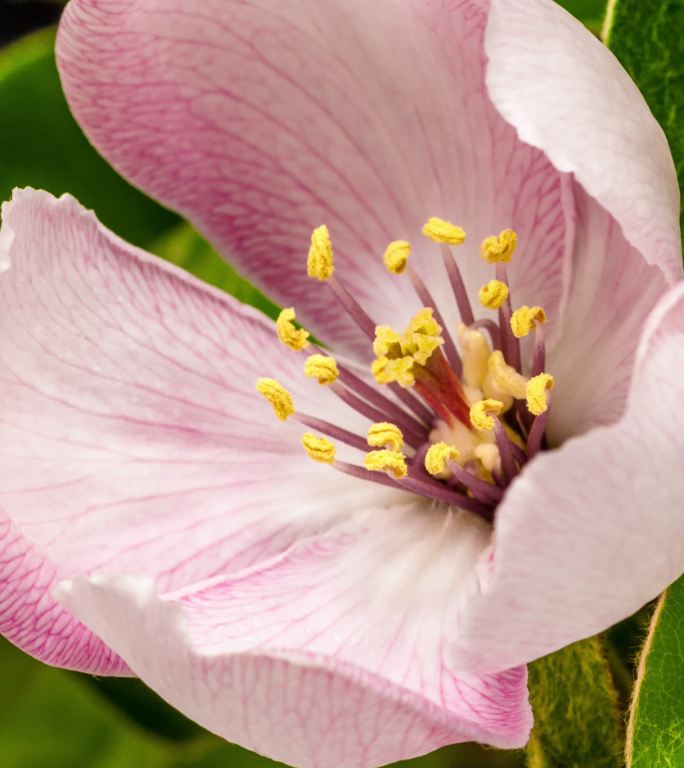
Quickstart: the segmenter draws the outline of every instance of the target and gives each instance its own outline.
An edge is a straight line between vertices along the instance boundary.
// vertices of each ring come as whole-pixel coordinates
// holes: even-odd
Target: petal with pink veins
[[[451,323],[457,319],[437,247],[420,236],[420,227],[429,216],[442,216],[464,226],[469,238],[457,253],[472,295],[493,275],[478,255],[480,240],[509,226],[517,229],[522,246],[510,272],[515,301],[541,304],[557,319],[565,261],[573,237],[563,191],[567,181],[539,151],[522,143],[492,105],[485,90],[483,38],[487,17],[483,2],[327,0],[293,0],[274,6],[270,0],[210,0],[191,7],[182,0],[71,0],[63,16],[57,47],[61,76],[71,108],[90,139],[116,168],[140,187],[190,218],[246,275],[283,303],[296,305],[303,319],[338,349],[364,349],[365,341],[340,312],[331,311],[329,287],[312,285],[303,271],[311,228],[325,222],[332,232],[339,274],[378,323],[403,324],[417,303],[409,282],[386,275],[381,256],[390,240],[406,238],[413,242],[413,259]]]
[[[146,683],[186,714],[225,738],[301,768],[365,768],[415,756],[449,743],[474,739],[507,748],[524,745],[531,725],[524,667],[491,676],[456,676],[448,661],[449,638],[459,625],[462,601],[475,584],[474,562],[489,539],[489,527],[466,512],[448,516],[417,501],[402,507],[375,508],[327,535],[301,542],[285,555],[225,580],[220,578],[174,594],[158,595],[151,583],[135,578],[77,579],[58,587],[58,598],[123,657]]]
[[[130,571],[155,577],[160,590],[174,589],[218,573],[231,573],[284,550],[299,537],[325,528],[342,515],[395,492],[313,466],[297,442],[305,427],[277,421],[267,403],[255,392],[255,381],[261,375],[275,375],[289,386],[297,403],[360,433],[367,423],[302,373],[303,357],[279,345],[271,322],[216,290],[113,236],[73,199],[23,189],[4,207],[1,239],[12,267],[0,277],[0,388],[0,517],[5,555],[0,562],[0,592],[13,606],[2,613],[2,633],[46,660],[101,672],[111,669],[104,650],[91,647],[92,637],[74,630],[48,597],[52,582],[78,574]]]
[[[454,663],[458,669],[478,672],[499,670],[528,661],[601,630],[638,610],[684,571],[684,541],[682,537],[684,484],[680,461],[684,451],[684,419],[681,406],[681,372],[684,368],[684,282],[680,282],[663,297],[645,323],[625,415],[615,424],[569,440],[558,449],[538,456],[514,483],[498,511],[492,551],[481,563],[482,591],[472,602],[455,643]]]
[[[489,61],[486,78],[488,92],[503,117],[515,127],[522,141],[541,149],[559,171],[573,174],[583,187],[619,222],[629,242],[637,248],[649,264],[657,264],[670,280],[682,275],[679,221],[679,190],[673,160],[664,134],[639,91],[612,53],[573,17],[553,0],[492,0],[484,47]]]

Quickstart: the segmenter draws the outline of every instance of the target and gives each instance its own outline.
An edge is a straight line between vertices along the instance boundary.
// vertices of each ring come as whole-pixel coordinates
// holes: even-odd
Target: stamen
[[[478,477],[460,465],[453,461],[449,461],[448,468],[452,473],[452,481],[457,481],[464,486],[478,499],[486,503],[497,503],[503,497],[503,490],[497,486]]]
[[[509,408],[513,398],[521,400],[526,398],[526,379],[511,366],[507,364],[501,351],[497,350],[490,355],[488,362],[488,375],[484,387],[485,395],[504,401]]]
[[[501,335],[498,324],[490,319],[486,318],[477,320],[468,327],[473,330],[485,329],[489,334],[492,346],[495,349],[501,349]]]
[[[501,346],[505,359],[517,370],[521,372],[521,356],[519,340],[514,336],[511,326],[512,307],[511,303],[510,290],[509,294],[500,307],[498,311],[498,321],[501,337]],[[496,279],[509,286],[506,266],[504,262],[500,262],[496,264]]]
[[[438,217],[430,217],[422,228],[423,235],[435,242],[451,245],[460,245],[465,241],[466,235],[465,231],[460,227]]]
[[[537,324],[535,328],[535,338],[532,368],[532,375],[535,376],[542,372],[545,367],[545,335],[543,325]]]
[[[336,451],[334,444],[329,440],[323,437],[319,437],[310,432],[304,434],[301,439],[302,444],[309,457],[313,460],[317,462],[330,464],[334,464]]]
[[[484,307],[492,309],[499,309],[509,296],[509,288],[505,283],[494,278],[481,288],[478,295],[480,302]]]
[[[303,329],[297,329],[293,322],[296,318],[294,308],[289,307],[282,310],[279,315],[276,321],[276,330],[278,338],[284,345],[295,351],[299,351],[306,348],[310,345],[309,339],[310,333]]]
[[[457,448],[444,442],[439,442],[430,446],[424,458],[424,464],[425,468],[430,475],[439,479],[447,479],[452,473],[447,465],[448,462],[455,463],[458,459],[460,454]]]
[[[493,399],[486,399],[477,402],[472,405],[470,409],[470,421],[475,428],[484,431],[491,431],[495,425],[495,420],[493,416],[497,416],[503,412],[504,405],[501,401]]]
[[[545,412],[548,408],[547,391],[553,388],[554,384],[554,378],[549,374],[543,372],[531,378],[527,384],[526,393],[527,405],[528,409],[533,415],[538,416]]]
[[[309,277],[314,278],[320,281],[326,281],[332,277],[334,269],[333,251],[329,231],[326,225],[322,225],[313,230],[311,237],[311,243],[308,255],[307,265],[307,269]]]
[[[384,448],[396,452],[400,451],[404,444],[404,438],[400,429],[394,424],[387,422],[379,422],[374,424],[368,429],[367,438],[368,445],[373,448]]]
[[[314,354],[307,358],[304,367],[304,372],[307,377],[314,378],[322,385],[327,385],[331,384],[337,380],[339,376],[339,372],[337,364],[334,358],[320,354]]]
[[[392,475],[396,479],[402,479],[406,477],[408,472],[404,454],[400,452],[385,449],[372,451],[366,454],[364,458],[364,467],[368,470],[374,472],[386,472]]]
[[[514,457],[514,446],[507,436],[503,426],[499,419],[493,419],[494,423],[494,431],[496,443],[501,457],[501,464],[505,479],[509,483],[514,479],[517,474],[517,470]]]
[[[481,244],[481,255],[482,259],[492,264],[503,262],[509,263],[516,248],[517,240],[517,235],[515,231],[511,229],[505,229],[497,236],[491,236],[484,239]]]
[[[540,451],[547,422],[550,411],[548,407],[551,397],[551,393],[547,392],[547,409],[535,418],[530,429],[527,441],[527,452],[528,460],[534,457]]]
[[[256,384],[256,389],[272,406],[274,412],[278,419],[284,421],[295,413],[294,403],[291,395],[279,382],[271,378],[259,378]]]
[[[518,339],[525,337],[540,324],[546,323],[547,317],[542,307],[537,306],[529,307],[524,305],[514,311],[510,319],[510,325],[514,336]]]
[[[462,322],[458,329],[463,358],[463,366],[462,377],[465,384],[470,387],[480,389],[482,386],[488,371],[488,361],[490,357],[490,347],[484,335],[479,331],[466,327]]]
[[[388,271],[393,274],[398,275],[403,273],[407,265],[411,250],[410,242],[403,240],[398,240],[390,243],[386,249],[383,257],[385,265]]]
[[[317,418],[310,415],[297,412],[291,417],[299,423],[309,428],[323,433],[329,437],[364,452],[367,450],[366,442],[361,436]]]
[[[459,268],[455,259],[448,245],[442,244],[442,255],[445,268],[447,272],[462,322],[467,326],[471,326],[475,321],[474,315],[466,287]]]

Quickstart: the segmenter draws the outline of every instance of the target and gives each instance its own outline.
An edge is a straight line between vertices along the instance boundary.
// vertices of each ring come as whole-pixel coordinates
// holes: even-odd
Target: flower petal
[[[487,526],[466,513],[445,519],[443,514],[416,502],[404,508],[376,509],[361,522],[330,535],[303,542],[287,554],[262,567],[174,594],[160,597],[149,583],[136,579],[80,579],[59,587],[59,599],[122,655],[145,682],[183,712],[225,738],[301,768],[364,768],[411,757],[450,743],[473,739],[507,747],[523,745],[531,725],[524,667],[493,676],[458,678],[443,657],[448,636],[457,627],[460,597],[473,585],[473,562],[489,535]]]
[[[682,537],[684,482],[680,464],[684,449],[681,372],[684,368],[684,282],[680,282],[661,300],[650,317],[642,337],[626,414],[616,425],[595,430],[535,459],[512,486],[498,513],[492,553],[482,561],[482,592],[470,605],[456,651],[456,668],[471,671],[497,671],[532,659],[602,630],[637,610],[679,576],[684,568],[684,541]]]
[[[267,0],[215,0],[191,7],[181,0],[72,0],[65,11],[58,40],[58,59],[65,91],[75,115],[92,141],[122,173],[163,202],[189,216],[229,258],[277,299],[297,306],[303,319],[337,348],[368,349],[342,312],[332,311],[328,286],[313,288],[303,269],[311,229],[325,221],[332,233],[339,274],[378,323],[402,324],[418,303],[408,280],[387,276],[381,260],[387,243],[401,237],[413,242],[413,258],[450,322],[457,313],[436,245],[422,238],[419,227],[433,214],[454,220],[468,231],[468,242],[457,250],[472,295],[493,276],[478,254],[480,240],[509,226],[517,229],[521,247],[510,272],[515,301],[543,304],[553,318],[560,297],[567,232],[562,177],[539,151],[523,144],[491,105],[484,86],[483,32],[487,17],[481,2],[427,2],[344,0],[289,0],[276,8]]]
[[[488,56],[487,85],[492,100],[505,119],[515,126],[522,140],[543,150],[559,170],[573,174],[583,187],[615,217],[628,239],[650,264],[658,265],[670,279],[681,276],[681,254],[679,224],[679,192],[676,174],[666,138],[639,91],[612,53],[563,8],[550,0],[492,0],[484,48]]]
[[[650,312],[668,288],[667,280],[658,266],[648,265],[640,252],[630,245],[616,221],[579,184],[573,183],[573,194],[577,220],[574,257],[565,299],[566,305],[562,324],[547,357],[547,368],[556,378],[547,434],[552,445],[559,445],[567,438],[582,434],[594,427],[613,423],[624,413],[641,332]]]
[[[278,344],[272,324],[250,309],[113,236],[71,197],[23,190],[3,210],[2,242],[10,245],[5,254],[12,266],[0,278],[0,456],[0,506],[2,525],[10,524],[2,546],[13,554],[0,560],[0,591],[12,587],[14,608],[3,615],[2,633],[57,664],[64,661],[99,672],[110,665],[103,650],[86,653],[81,644],[91,642],[40,601],[54,580],[80,573],[132,571],[155,577],[161,590],[173,589],[218,573],[229,573],[282,551],[301,535],[320,530],[348,511],[393,492],[314,466],[297,444],[304,427],[279,423],[253,386],[260,375],[276,375],[291,389],[296,401],[353,429],[366,424],[338,405],[327,390],[302,375],[303,358]],[[46,642],[26,634],[32,611]],[[68,646],[54,653],[48,641]]]

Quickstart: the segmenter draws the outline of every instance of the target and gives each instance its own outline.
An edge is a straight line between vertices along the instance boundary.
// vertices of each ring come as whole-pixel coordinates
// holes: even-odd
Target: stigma
[[[411,262],[412,245],[405,239],[391,241],[381,256],[390,279],[408,279],[416,293],[416,309],[405,328],[395,328],[369,316],[335,270],[333,248],[328,228],[322,224],[312,232],[306,272],[334,296],[368,342],[368,366],[366,374],[340,364],[331,352],[315,344],[309,332],[297,325],[294,307],[283,309],[274,325],[277,338],[296,355],[303,352],[302,375],[314,379],[368,421],[366,435],[351,431],[319,414],[308,414],[276,378],[259,378],[256,387],[280,421],[292,419],[307,427],[300,440],[308,458],[364,481],[392,486],[431,500],[434,504],[468,510],[492,522],[498,503],[527,462],[545,447],[545,430],[550,408],[554,377],[545,370],[544,325],[548,319],[542,306],[514,306],[505,266],[514,259],[518,236],[511,228],[485,238],[480,247],[480,257],[493,267],[492,278],[479,289],[477,307],[472,304],[452,249],[466,242],[466,233],[460,226],[434,216],[426,222],[421,232],[430,241],[438,245],[461,321],[456,327],[447,327],[444,314]],[[356,461],[342,461],[338,456],[338,445],[343,443],[359,453]],[[521,340],[532,334],[534,343],[522,345]]]

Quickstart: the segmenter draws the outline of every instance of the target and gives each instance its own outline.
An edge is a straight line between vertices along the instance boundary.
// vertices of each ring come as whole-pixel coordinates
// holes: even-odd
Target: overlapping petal
[[[299,536],[321,530],[340,516],[389,492],[313,467],[302,451],[293,449],[303,428],[276,422],[268,405],[253,390],[257,376],[276,373],[313,410],[354,427],[354,413],[301,373],[303,358],[277,344],[272,325],[255,312],[113,236],[71,198],[24,190],[3,208],[2,238],[11,267],[0,280],[0,387],[0,505],[3,552],[0,565],[3,634],[48,661],[104,673],[122,665],[56,609],[49,595],[55,580],[79,573],[128,572],[154,576],[161,590],[173,589],[216,574],[236,571],[286,549]]]
[[[482,565],[482,594],[471,604],[464,630],[457,637],[456,665],[463,669],[490,671],[525,662],[601,630],[637,610],[680,575],[684,561],[684,541],[682,537],[684,481],[680,459],[684,451],[684,418],[681,407],[681,372],[684,368],[684,281],[665,294],[649,318],[637,356],[637,364],[625,415],[616,424],[570,440],[558,449],[539,456],[515,482],[498,511],[492,551]]]
[[[310,229],[325,221],[334,235],[339,272],[377,322],[403,323],[416,302],[407,280],[389,280],[380,257],[389,240],[406,237],[414,243],[414,258],[444,311],[452,305],[437,248],[420,237],[420,226],[432,214],[454,219],[468,231],[468,241],[458,252],[472,295],[492,274],[477,255],[480,239],[506,227],[517,228],[523,247],[511,269],[512,290],[518,302],[542,303],[555,319],[572,235],[563,193],[567,182],[539,151],[520,142],[514,129],[499,116],[485,91],[483,37],[487,16],[484,2],[464,0],[455,3],[347,0],[292,0],[276,7],[268,0],[210,0],[194,7],[180,0],[72,0],[65,12],[58,41],[58,61],[70,107],[92,141],[121,172],[151,194],[190,217],[226,255],[277,299],[297,305],[304,319],[339,350],[365,343],[341,313],[331,311],[328,287],[313,289],[303,270]]]
[[[391,510],[376,508],[328,535],[303,542],[284,556],[228,579],[218,579],[175,594],[159,596],[149,584],[138,579],[75,580],[59,589],[60,599],[125,658],[144,681],[181,710],[220,735],[294,765],[363,768],[410,757],[449,743],[472,739],[509,747],[524,744],[531,724],[523,667],[491,676],[457,677],[448,660],[448,638],[460,622],[460,604],[475,582],[474,562],[490,536],[486,525],[465,512],[448,517],[415,501]],[[135,638],[125,627],[141,627]]]

